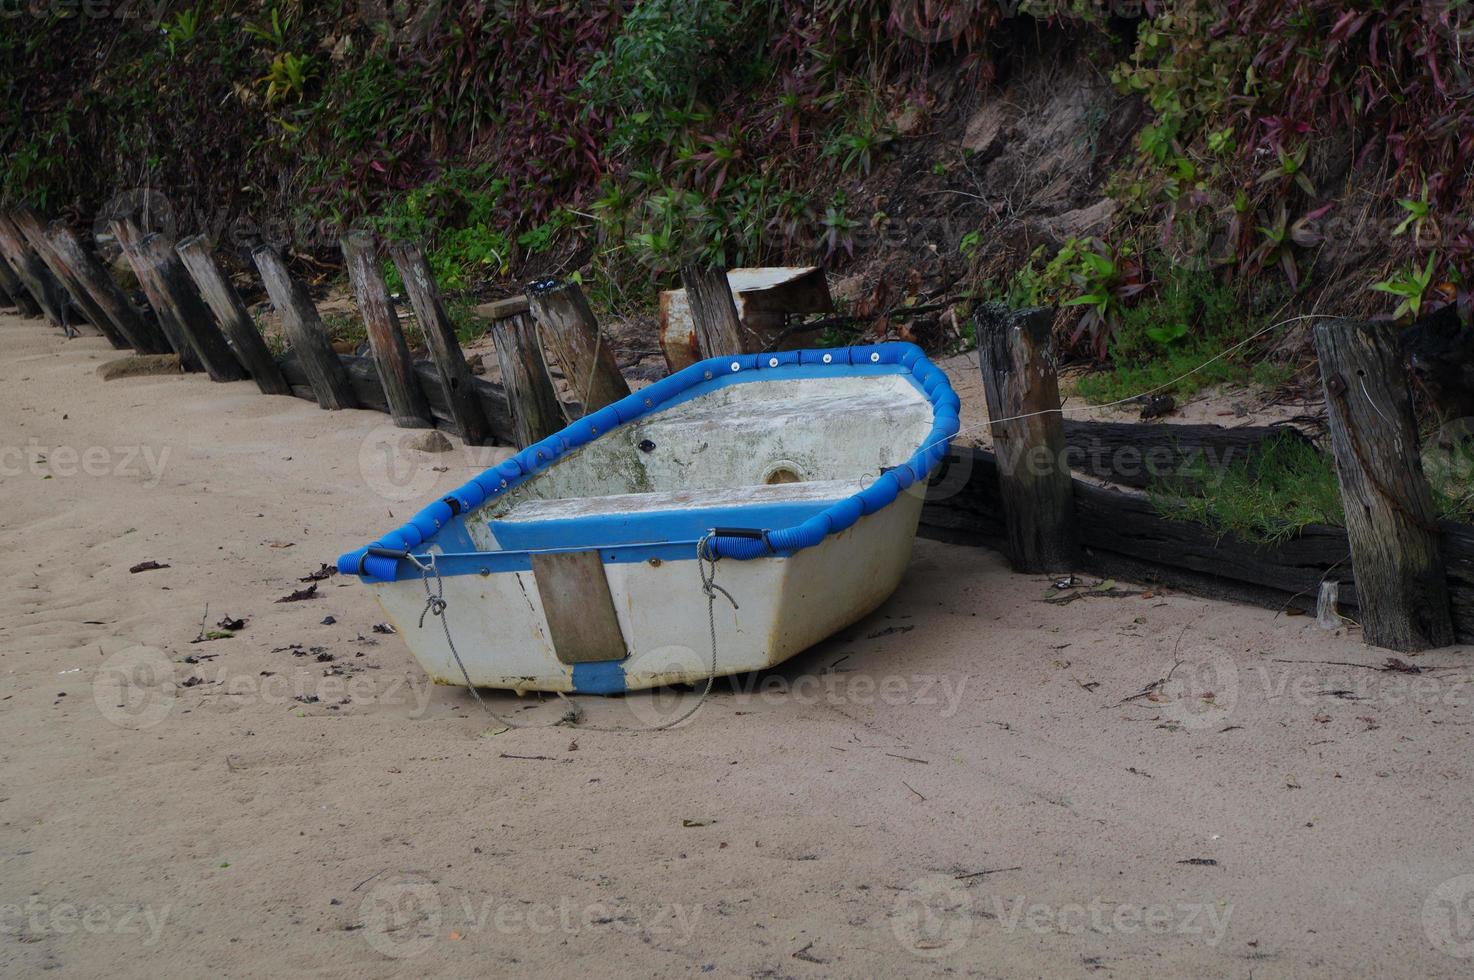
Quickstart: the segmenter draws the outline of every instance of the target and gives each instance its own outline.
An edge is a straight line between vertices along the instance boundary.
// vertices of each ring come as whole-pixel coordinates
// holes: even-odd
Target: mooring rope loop
[[[707,598],[711,651],[711,663],[705,686],[694,704],[679,716],[660,725],[640,727],[610,727],[578,724],[585,713],[577,701],[561,692],[553,692],[574,707],[556,722],[528,725],[500,716],[482,697],[474,684],[454,642],[446,613],[448,603],[443,594],[444,582],[434,554],[428,554],[426,562],[413,555],[407,556],[420,570],[427,601],[419,617],[418,628],[423,629],[427,614],[439,618],[448,647],[471,693],[484,712],[500,724],[510,729],[533,729],[558,727],[566,723],[575,730],[624,734],[652,733],[674,728],[694,716],[706,701],[713,688],[718,670],[718,643],[715,619],[715,600],[718,593],[725,597],[736,611],[740,606],[728,590],[715,582],[717,564],[721,556],[712,552],[708,543],[717,536],[714,529],[706,532],[697,544],[696,557],[702,592]],[[433,574],[436,586],[432,592],[430,580]]]

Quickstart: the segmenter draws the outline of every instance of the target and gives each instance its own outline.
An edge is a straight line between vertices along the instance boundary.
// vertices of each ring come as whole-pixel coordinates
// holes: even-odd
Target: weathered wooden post
[[[167,311],[195,351],[210,378],[217,382],[245,380],[248,375],[233,352],[209,309],[205,304],[168,239],[157,232],[143,237],[135,246],[135,253],[139,261],[147,265]]]
[[[71,274],[89,293],[94,303],[133,349],[141,354],[167,354],[171,349],[166,336],[158,326],[143,316],[94,255],[88,252],[66,224],[58,220],[49,225],[46,235],[57,261],[65,265]]]
[[[699,352],[704,357],[744,353],[745,349],[744,333],[726,271],[723,266],[688,263],[681,266],[681,275],[686,291]]]
[[[199,295],[208,306],[233,346],[235,353],[264,394],[291,395],[291,390],[253,320],[236,290],[220,269],[211,252],[208,239],[202,235],[197,235],[178,243],[175,250],[182,265],[197,287]]]
[[[0,214],[0,252],[5,258],[50,324],[58,328],[63,326],[63,313],[58,295],[59,289],[49,271],[41,260],[27,244],[20,231],[7,215]]]
[[[130,345],[101,307],[96,303],[88,289],[71,271],[67,264],[54,250],[39,216],[28,208],[20,208],[12,213],[12,219],[24,238],[66,293],[70,295],[74,306],[82,312],[87,322],[86,334],[104,336],[115,349],[128,349]]]
[[[1385,325],[1339,320],[1318,322],[1314,334],[1326,399],[1328,421],[1344,506],[1363,634],[1366,643],[1401,651],[1415,651],[1450,645],[1455,641],[1447,582],[1432,494],[1422,468],[1411,397],[1395,333]]]
[[[183,370],[196,373],[204,369],[199,356],[167,304],[162,288],[154,276],[151,266],[138,255],[137,246],[144,236],[130,217],[110,222],[109,228],[139,283],[140,287],[155,315],[160,329],[167,339],[170,346],[180,357]]]
[[[283,260],[270,245],[262,244],[253,249],[252,255],[272,303],[281,315],[284,330],[305,371],[321,408],[332,410],[359,407],[347,372],[331,345],[327,332],[304,286],[292,278]]]
[[[433,428],[433,415],[415,375],[414,365],[381,270],[379,249],[374,234],[361,229],[343,233],[340,243],[350,279],[367,331],[368,338],[380,381],[395,425],[408,428]]]
[[[1072,477],[1067,463],[1056,366],[1051,340],[1054,310],[1034,309],[1012,312],[993,304],[979,312],[975,321],[984,386],[993,436],[1012,563],[1018,571],[1032,573],[1070,571],[1078,555]]]
[[[14,271],[5,255],[4,250],[0,248],[0,286],[8,295],[22,316],[30,318],[42,316],[41,309]]]
[[[630,394],[629,386],[620,373],[612,350],[602,336],[596,319],[579,285],[574,282],[549,279],[535,282],[527,287],[526,294],[543,342],[551,352],[586,415]]]
[[[491,333],[519,447],[524,448],[560,430],[565,424],[564,414],[545,363],[541,343],[525,297],[515,297],[491,304],[488,313]]]
[[[493,443],[491,427],[473,387],[471,374],[451,321],[445,310],[439,288],[427,263],[418,247],[408,243],[398,243],[390,247],[391,255],[402,280],[435,363],[445,392],[451,417],[461,437],[467,444],[481,445]]]

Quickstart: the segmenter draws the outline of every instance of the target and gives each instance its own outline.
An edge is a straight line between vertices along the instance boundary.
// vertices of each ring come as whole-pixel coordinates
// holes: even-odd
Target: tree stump
[[[170,353],[169,340],[158,326],[143,316],[97,258],[85,249],[74,233],[62,221],[54,221],[45,232],[56,257],[89,292],[95,304],[134,350],[141,354],[157,355]]]
[[[550,279],[531,283],[525,291],[542,340],[551,353],[586,415],[630,394],[629,386],[620,373],[612,350],[602,336],[596,319],[578,283]]]
[[[430,408],[416,378],[413,362],[381,270],[379,250],[374,234],[364,231],[354,231],[343,234],[340,244],[361,315],[365,322],[369,343],[394,424],[405,428],[433,428],[433,421]]]
[[[514,312],[509,315],[493,320],[490,328],[501,372],[502,381],[512,413],[518,447],[524,448],[560,430],[565,424],[564,414],[545,363],[540,338],[528,312]]]
[[[1364,639],[1369,644],[1401,651],[1418,651],[1454,643],[1450,601],[1432,493],[1423,471],[1410,392],[1395,333],[1384,325],[1325,319],[1315,326],[1314,336],[1321,367],[1331,439],[1343,499]]]
[[[439,288],[421,251],[412,244],[400,243],[390,247],[391,255],[402,280],[439,373],[459,434],[468,445],[485,445],[494,442],[489,422],[473,389],[471,374],[451,321],[445,310]]]
[[[284,331],[298,357],[321,408],[335,410],[359,407],[345,368],[334,350],[314,304],[304,287],[291,277],[285,263],[270,245],[262,244],[253,249],[252,255],[272,303],[281,316]]]
[[[1054,315],[1053,309],[1036,309],[1013,312],[990,305],[978,313],[976,323],[980,362],[990,417],[998,464],[1011,561],[1018,571],[1031,573],[1071,571],[1078,555],[1072,477],[1067,463],[1056,366],[1050,337]]]
[[[175,250],[183,267],[198,289],[198,293],[215,317],[239,359],[264,394],[289,395],[290,389],[255,323],[233,285],[220,269],[211,252],[208,240],[202,234],[178,243]]]
[[[698,349],[702,357],[723,356],[744,353],[746,347],[743,329],[725,268],[719,265],[703,265],[688,263],[681,266],[681,275],[686,291]]]

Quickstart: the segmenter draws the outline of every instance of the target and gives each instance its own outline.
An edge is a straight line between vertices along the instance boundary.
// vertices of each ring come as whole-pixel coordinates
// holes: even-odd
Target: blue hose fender
[[[959,428],[960,401],[945,376],[914,343],[884,343],[854,347],[735,355],[705,359],[593,413],[475,477],[472,481],[418,513],[409,523],[365,547],[343,554],[338,561],[339,572],[377,581],[391,581],[397,578],[399,557],[434,538],[453,519],[504,493],[554,463],[557,459],[621,426],[691,397],[699,387],[762,379],[764,372],[786,368],[821,369],[854,375],[873,373],[906,374],[927,397],[933,410],[933,426],[924,442],[906,462],[885,472],[871,486],[792,527],[766,530],[760,538],[718,534],[708,539],[709,556],[745,560],[792,553],[815,545],[892,503],[907,488],[928,478],[946,454]]]

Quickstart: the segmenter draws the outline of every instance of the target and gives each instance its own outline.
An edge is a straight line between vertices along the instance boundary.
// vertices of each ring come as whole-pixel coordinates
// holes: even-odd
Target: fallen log
[[[491,434],[498,445],[515,445],[516,436],[506,394],[502,387],[481,378],[472,377],[470,389],[489,424]],[[379,380],[377,367],[371,358],[338,355],[352,394],[358,402],[356,407],[389,413],[389,404]],[[429,361],[418,361],[413,364],[415,377],[429,404],[435,428],[460,434],[441,382],[437,367]],[[311,401],[318,400],[305,369],[296,351],[290,351],[276,361],[294,396]]]
[[[1064,420],[1065,443],[1070,469],[1110,482],[1141,489],[1187,474],[1199,464],[1220,470],[1234,462],[1251,457],[1271,441],[1279,439],[1311,440],[1297,429],[1287,425],[1229,427],[1207,424],[1162,424]]]

